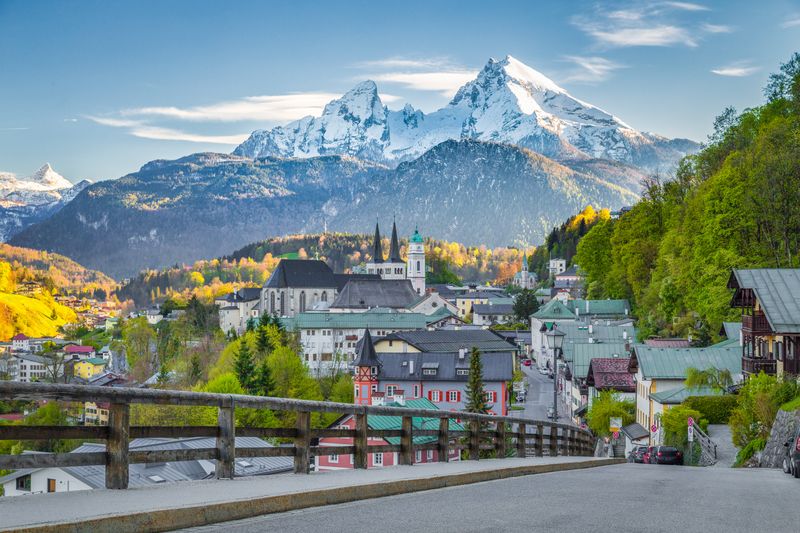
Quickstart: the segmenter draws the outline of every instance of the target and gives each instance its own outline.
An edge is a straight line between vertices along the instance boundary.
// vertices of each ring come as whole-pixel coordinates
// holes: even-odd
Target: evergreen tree
[[[466,412],[487,414],[491,406],[487,405],[483,383],[481,354],[477,347],[473,347],[470,358],[469,378],[467,384],[467,397]]]
[[[256,339],[257,349],[260,354],[265,355],[271,353],[274,348],[274,346],[269,334],[269,329],[265,326],[260,326],[257,331],[256,335]]]
[[[264,396],[270,396],[271,392],[274,390],[275,386],[268,363],[267,358],[264,358],[258,366],[255,375],[252,386],[253,390],[248,392],[254,394]]]
[[[255,367],[252,355],[246,341],[241,341],[234,362],[234,370],[240,385],[245,391],[252,392],[255,375]]]
[[[539,308],[539,304],[534,290],[524,289],[515,296],[513,307],[516,320],[523,322],[527,322],[531,314],[535,313]]]
[[[191,358],[190,363],[189,376],[188,376],[190,384],[194,384],[198,382],[202,376],[202,372],[200,360],[199,356],[197,354],[193,354]]]

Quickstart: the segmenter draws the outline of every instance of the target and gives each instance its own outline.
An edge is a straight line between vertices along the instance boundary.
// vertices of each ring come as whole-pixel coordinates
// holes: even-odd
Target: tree
[[[266,356],[257,367],[252,385],[251,393],[262,396],[270,396],[275,387],[275,385],[271,375],[271,372]]]
[[[477,347],[473,347],[471,352],[470,359],[469,375],[466,392],[467,397],[466,410],[468,412],[486,414],[492,406],[487,405],[483,382],[481,354]]]
[[[246,342],[243,341],[239,343],[239,347],[234,360],[234,368],[235,374],[242,389],[251,393],[254,388],[255,371],[255,367],[252,355]]]
[[[590,428],[597,436],[606,436],[610,435],[610,418],[621,418],[623,426],[633,422],[635,418],[635,402],[630,400],[620,400],[616,391],[601,391],[599,395],[593,399],[592,404],[587,414],[587,421]]]
[[[539,308],[539,303],[536,297],[535,291],[528,289],[524,289],[518,293],[514,300],[513,309],[516,319],[522,322],[527,322],[531,314],[535,313]]]
[[[188,376],[188,382],[192,385],[196,383],[200,380],[202,376],[202,372],[199,355],[195,353],[191,356],[190,360],[190,364]]]
[[[700,370],[696,368],[688,368],[685,383],[686,387],[691,388],[695,388],[708,387],[714,390],[723,392],[727,390],[733,383],[731,372],[727,369],[721,369],[710,367],[705,370]]]

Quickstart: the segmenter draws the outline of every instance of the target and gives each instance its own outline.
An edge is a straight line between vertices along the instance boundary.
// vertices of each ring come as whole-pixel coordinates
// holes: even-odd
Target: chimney
[[[628,336],[628,332],[625,330],[623,330],[622,334],[623,340],[627,340]]]
[[[370,404],[376,406],[381,406],[385,404],[385,393],[381,392],[374,391],[371,395],[371,400]]]
[[[585,303],[586,313],[589,314],[590,312],[590,305],[589,300],[586,300]]]
[[[414,362],[415,361],[411,360],[409,362],[409,374],[412,375],[414,374]]]
[[[458,356],[460,360],[466,359],[465,358],[467,350],[467,349],[462,347],[462,348],[459,349]]]
[[[405,406],[405,397],[404,390],[400,389],[396,389],[394,393],[394,397],[393,398],[394,402],[400,405],[401,406]]]
[[[588,331],[589,335],[592,335],[593,333],[593,325],[590,323],[588,326]]]
[[[578,319],[580,316],[580,311],[578,307],[576,307],[575,310],[575,314]]]

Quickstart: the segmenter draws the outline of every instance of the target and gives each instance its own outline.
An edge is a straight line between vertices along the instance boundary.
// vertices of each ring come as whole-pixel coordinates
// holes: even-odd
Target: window
[[[441,391],[437,390],[431,390],[433,391],[429,391],[429,400],[433,402],[441,402],[442,398],[441,397]]]
[[[415,453],[415,461],[416,463],[420,463],[422,460],[422,452],[421,450],[417,450]]]
[[[448,402],[454,403],[459,401],[460,400],[460,396],[459,391],[448,391]]]
[[[31,475],[29,474],[27,475],[21,476],[16,479],[16,490],[23,491],[31,491]]]
[[[456,371],[456,375],[459,376],[468,376],[469,374],[469,369],[457,369]]]
[[[383,453],[378,452],[373,454],[373,464],[376,466],[382,466],[383,464]]]
[[[395,385],[388,385],[386,388],[386,395],[389,396],[394,396],[397,386]]]
[[[436,375],[436,369],[423,369],[423,375],[427,375],[434,376]]]
[[[426,453],[427,458],[427,462],[428,460],[429,462],[433,460],[433,451],[431,450],[427,450],[427,455]]]
[[[487,402],[493,403],[497,401],[497,395],[496,391],[489,391],[485,392],[485,397]]]
[[[337,454],[331,454],[329,457],[329,462],[332,463],[338,463],[339,461],[339,455]]]
[[[355,398],[358,398],[359,396],[359,385],[355,385],[355,390],[354,394]]]
[[[378,374],[378,367],[371,367],[371,373],[374,377],[375,376]]]
[[[327,292],[323,291],[321,295],[321,300],[322,302],[326,302],[328,301]]]
[[[378,386],[377,384],[373,384],[372,386],[371,384],[371,391],[373,392],[377,392],[378,390]]]
[[[420,386],[418,385],[414,385],[413,388],[413,398],[419,398],[420,396]]]
[[[416,261],[416,268],[417,272],[421,272],[421,261],[417,260],[419,261]]]

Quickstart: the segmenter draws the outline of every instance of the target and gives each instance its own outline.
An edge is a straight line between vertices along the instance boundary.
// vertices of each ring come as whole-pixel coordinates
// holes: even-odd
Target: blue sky
[[[375,79],[386,104],[395,109],[408,102],[428,112],[445,104],[458,86],[475,74],[489,58],[511,54],[555,80],[575,96],[610,111],[638,129],[703,141],[715,116],[728,104],[740,109],[760,104],[766,77],[800,48],[800,1],[649,2],[479,1],[295,1],[291,2],[197,1],[33,1],[0,0],[0,170],[27,176],[46,161],[69,179],[109,179],[137,170],[144,162],[202,151],[229,152],[248,132],[318,112],[324,103],[364,79]]]

